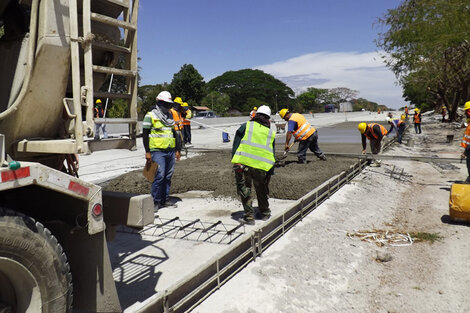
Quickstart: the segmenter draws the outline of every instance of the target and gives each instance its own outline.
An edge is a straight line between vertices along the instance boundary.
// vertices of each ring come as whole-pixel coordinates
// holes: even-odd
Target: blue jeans
[[[152,156],[152,160],[158,164],[158,169],[155,176],[154,180],[151,186],[151,193],[154,200],[154,204],[163,204],[169,200],[171,181],[174,172],[175,162],[175,150],[169,151],[155,151],[151,152]]]

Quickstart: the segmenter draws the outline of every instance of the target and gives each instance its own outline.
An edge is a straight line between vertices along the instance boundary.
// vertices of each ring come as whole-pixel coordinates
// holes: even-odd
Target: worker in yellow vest
[[[184,109],[183,122],[183,132],[184,144],[191,144],[191,123],[190,119],[192,118],[192,113],[188,103],[184,102],[182,105],[183,111]]]
[[[466,164],[467,168],[468,176],[465,182],[466,183],[470,183],[470,123],[468,123],[464,135],[460,144],[460,146],[464,148],[464,150],[461,155],[461,159],[466,158]],[[464,106],[464,111],[467,118],[468,120],[470,117],[470,101],[467,101]]]
[[[244,210],[244,216],[238,220],[244,224],[255,225],[255,217],[265,220],[269,219],[271,215],[268,199],[269,187],[270,178],[274,170],[275,159],[274,154],[274,142],[276,132],[270,128],[270,119],[271,111],[268,106],[264,105],[259,107],[253,119],[241,125],[236,132],[232,149],[232,161],[236,180],[237,192],[240,196]],[[258,207],[259,211],[256,217],[252,203],[251,190],[253,184],[254,186],[258,202]]]
[[[155,211],[164,206],[174,206],[176,203],[170,200],[170,187],[175,165],[175,151],[181,150],[181,141],[174,128],[175,123],[170,109],[173,103],[171,95],[168,91],[161,91],[156,98],[157,103],[145,116],[143,122],[142,131],[143,143],[145,151],[145,157],[147,161],[152,160],[158,164],[158,170],[156,171],[154,180],[151,186],[151,193],[153,198]]]
[[[293,135],[296,141],[300,143],[297,152],[298,162],[302,164],[306,164],[306,153],[309,148],[319,159],[326,161],[326,157],[319,147],[318,142],[318,133],[315,128],[308,123],[306,119],[302,114],[289,112],[288,109],[284,108],[279,113],[280,117],[288,122],[288,128],[286,135],[285,149],[287,152],[290,148],[290,142]]]

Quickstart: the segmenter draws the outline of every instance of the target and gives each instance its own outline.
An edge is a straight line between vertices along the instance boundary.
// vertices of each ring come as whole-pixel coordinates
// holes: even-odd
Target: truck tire
[[[72,284],[70,268],[62,248],[50,231],[32,218],[5,208],[0,208],[0,308],[5,312],[39,312],[43,313],[58,312],[70,312],[72,303]]]

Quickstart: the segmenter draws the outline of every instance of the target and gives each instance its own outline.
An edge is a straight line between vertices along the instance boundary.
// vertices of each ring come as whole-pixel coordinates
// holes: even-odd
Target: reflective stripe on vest
[[[273,144],[275,137],[275,132],[269,128],[262,125],[256,122],[247,122],[245,133],[238,148],[237,149],[231,161],[233,163],[239,163],[250,167],[268,171],[274,166],[275,162],[273,151]]]
[[[378,125],[380,128],[382,135],[385,136],[388,132],[386,129],[386,128],[379,124],[375,123],[370,123],[372,124],[368,124],[368,127],[370,131],[364,133],[364,134],[369,140],[373,139],[369,136],[369,134],[373,136],[374,139],[378,139],[378,134],[375,134],[373,127],[373,126]]]
[[[183,129],[183,121],[180,115],[176,110],[172,109],[170,109],[171,112],[173,116],[173,118],[175,122],[175,127],[174,125],[175,130],[179,131]]]
[[[298,113],[293,113],[289,120],[295,121],[297,124],[298,128],[297,130],[293,132],[293,134],[296,140],[305,140],[309,138],[315,131],[315,128],[308,123],[304,116]]]
[[[464,135],[460,144],[460,146],[461,146],[466,149],[470,144],[470,124],[466,129]]]
[[[151,131],[149,135],[149,146],[150,150],[159,149],[166,149],[175,147],[175,139],[173,133],[172,127],[165,126],[151,111],[146,114],[151,117],[152,121],[152,126]]]

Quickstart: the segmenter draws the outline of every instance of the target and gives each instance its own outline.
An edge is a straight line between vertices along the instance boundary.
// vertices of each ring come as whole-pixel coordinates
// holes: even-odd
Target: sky
[[[389,10],[397,7],[400,1],[390,0],[170,0],[165,1],[140,0],[138,38],[138,49],[141,71],[141,85],[152,85],[171,81],[184,64],[192,64],[207,82],[225,72],[250,68],[263,70],[284,82],[298,94],[310,87],[321,88],[345,87],[359,91],[358,96],[396,109],[406,104],[394,75],[385,65],[381,57],[383,53],[374,42],[384,30],[377,20]]]

